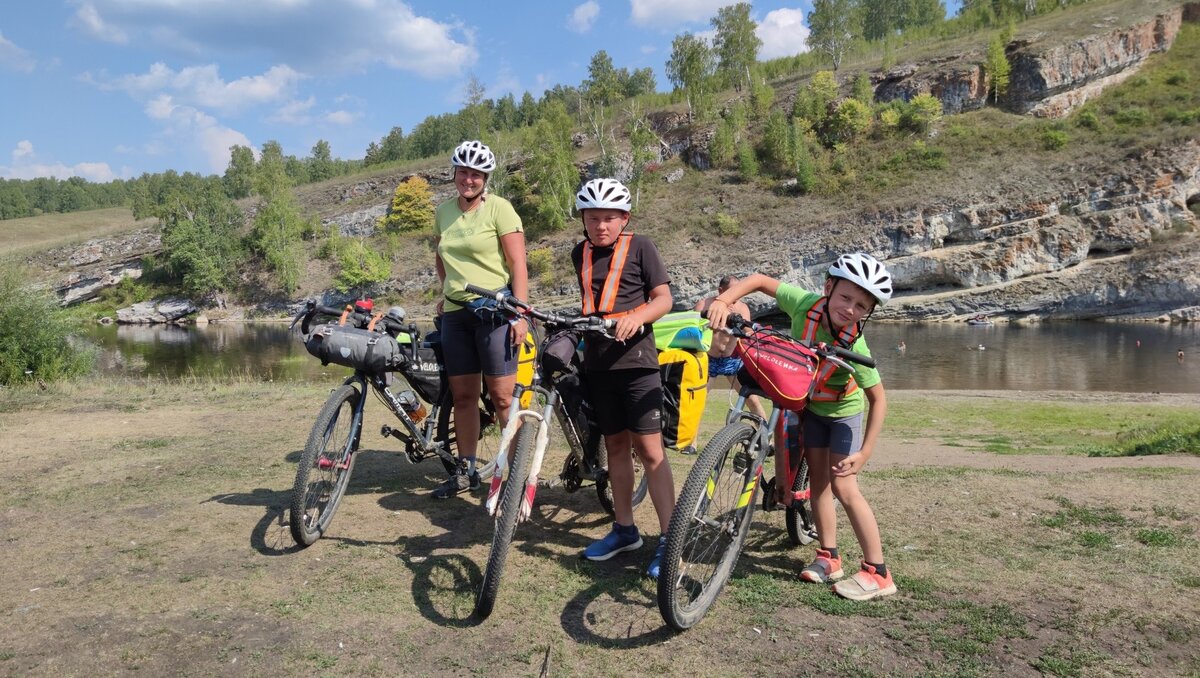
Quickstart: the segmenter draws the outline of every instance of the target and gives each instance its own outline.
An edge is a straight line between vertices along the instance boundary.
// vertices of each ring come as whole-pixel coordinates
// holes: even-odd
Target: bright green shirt
[[[470,283],[488,289],[497,289],[510,284],[511,276],[500,242],[500,236],[523,231],[521,220],[508,200],[489,194],[486,199],[474,209],[465,213],[459,209],[456,197],[439,205],[435,213],[435,227],[440,239],[438,249],[446,274],[443,287],[443,294],[446,300],[445,311],[458,310],[463,303],[476,299],[477,295],[465,292],[465,284]]]
[[[876,369],[850,363],[856,367],[853,374],[859,389],[837,401],[809,401],[807,409],[820,416],[837,418],[850,416],[866,411],[864,389],[881,383],[881,377]],[[821,299],[821,295],[806,291],[799,287],[781,282],[776,295],[779,308],[792,319],[791,334],[796,339],[802,338],[808,311]],[[829,379],[827,386],[833,389],[839,389],[845,386],[852,374],[840,366]],[[822,321],[816,333],[816,341],[833,345],[836,339],[829,333],[827,324]],[[861,333],[849,350],[866,356],[871,356],[864,337]]]

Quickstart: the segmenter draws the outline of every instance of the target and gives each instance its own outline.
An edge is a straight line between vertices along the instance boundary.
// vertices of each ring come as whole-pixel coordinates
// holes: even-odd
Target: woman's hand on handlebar
[[[520,317],[510,323],[510,338],[513,345],[519,347],[524,343],[529,330],[529,323],[526,318]]]

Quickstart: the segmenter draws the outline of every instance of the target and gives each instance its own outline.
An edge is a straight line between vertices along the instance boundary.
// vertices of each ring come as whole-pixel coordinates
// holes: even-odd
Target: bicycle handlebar
[[[876,368],[876,361],[872,358],[838,346],[819,343],[809,348],[825,359],[831,359],[838,363],[839,359],[859,364],[869,368]],[[743,318],[739,314],[731,313],[727,318],[727,330],[736,337],[748,337],[751,333],[760,332],[770,332],[788,340],[799,342],[795,338]],[[700,315],[707,319],[707,310]]]
[[[529,304],[502,290],[489,290],[469,283],[465,285],[465,291],[496,302],[498,308],[514,317],[530,316],[552,327],[577,329],[589,332],[607,333],[616,326],[616,321],[595,316],[584,316],[572,318],[560,314],[537,310]]]
[[[294,328],[297,322],[301,323],[302,334],[309,334],[311,320],[318,315],[341,317],[350,307],[346,309],[340,309],[319,304],[316,299],[308,299],[301,310],[293,319],[288,329]],[[415,323],[404,323],[386,315],[380,315],[376,321],[377,324],[381,323],[386,331],[390,334],[406,333],[415,338],[419,337],[419,332]],[[347,321],[357,327],[369,324],[373,316],[355,311],[349,310],[346,316]]]

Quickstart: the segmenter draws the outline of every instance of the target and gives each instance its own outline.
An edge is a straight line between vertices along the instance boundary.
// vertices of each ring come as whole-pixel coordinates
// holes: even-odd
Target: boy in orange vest
[[[638,549],[643,543],[633,518],[633,462],[631,448],[641,459],[660,526],[660,540],[647,574],[657,579],[675,496],[674,483],[664,451],[661,429],[662,386],[652,324],[672,308],[668,273],[654,244],[646,237],[623,232],[630,220],[631,197],[627,188],[614,179],[589,180],[577,193],[576,204],[585,225],[585,239],[572,250],[572,260],[580,281],[583,314],[615,319],[614,340],[589,334],[585,339],[583,369],[597,424],[605,438],[613,497],[615,520],[610,534],[587,547],[582,556],[591,560],[606,560],[622,552]]]
[[[865,600],[897,592],[892,576],[884,562],[878,524],[857,483],[857,476],[874,451],[887,412],[886,396],[877,370],[858,365],[853,373],[827,362],[818,369],[803,416],[803,438],[809,467],[814,520],[821,545],[813,561],[800,572],[803,580],[821,583],[842,579],[843,573],[836,538],[836,514],[832,498],[836,497],[845,510],[864,554],[860,571],[832,586],[836,593],[851,600]],[[876,307],[887,302],[892,294],[892,279],[884,265],[866,253],[842,254],[830,268],[821,296],[757,273],[739,282],[716,298],[708,311],[711,327],[724,328],[731,302],[758,290],[776,298],[780,309],[792,318],[792,336],[809,344],[817,342],[841,346],[869,357],[870,353],[860,330]],[[863,412],[867,412],[864,434]]]

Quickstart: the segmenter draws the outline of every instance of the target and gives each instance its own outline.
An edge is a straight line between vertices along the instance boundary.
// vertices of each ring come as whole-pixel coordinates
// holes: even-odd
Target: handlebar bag
[[[315,327],[304,339],[306,350],[325,365],[332,363],[375,374],[382,373],[396,369],[404,363],[405,357],[401,347],[395,339],[383,332],[343,326],[333,322]]]
[[[437,403],[442,388],[447,382],[442,355],[440,333],[434,332],[429,334],[417,349],[417,360],[409,361],[401,370],[409,384],[426,402]]]
[[[799,343],[768,333],[760,332],[739,340],[735,347],[735,352],[742,360],[746,370],[769,399],[781,408],[798,411],[804,407],[819,364],[819,358],[813,351]]]

